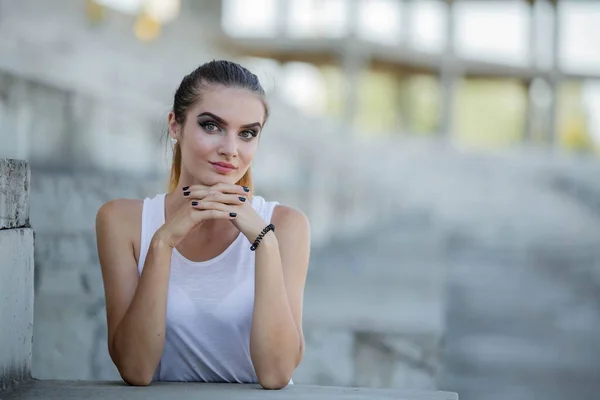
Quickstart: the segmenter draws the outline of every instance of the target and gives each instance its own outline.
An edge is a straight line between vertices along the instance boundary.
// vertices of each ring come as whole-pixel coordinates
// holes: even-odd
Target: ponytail
[[[174,192],[178,185],[181,173],[181,149],[178,141],[174,145],[173,154],[173,158],[171,167],[171,171],[169,185],[169,192]]]
[[[247,171],[245,173],[236,184],[237,185],[248,187],[250,190],[250,195],[253,191],[252,179],[251,172],[251,167],[248,167]]]

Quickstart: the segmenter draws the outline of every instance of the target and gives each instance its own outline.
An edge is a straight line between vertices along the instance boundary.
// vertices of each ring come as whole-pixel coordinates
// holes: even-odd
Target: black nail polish
[[[197,206],[198,204],[198,202],[197,201],[193,201],[192,204],[192,206]]]
[[[246,200],[246,198],[245,197],[241,197],[240,195],[239,199],[240,201],[245,202]]]
[[[250,190],[248,187],[244,186],[243,187],[243,188],[245,192],[249,192]]]
[[[187,191],[189,188],[189,186],[184,187],[182,189],[183,191]]]
[[[238,214],[233,212],[229,214],[231,218],[232,217],[236,217],[237,215]]]
[[[187,191],[183,193],[184,196],[188,196],[190,193],[190,191]]]

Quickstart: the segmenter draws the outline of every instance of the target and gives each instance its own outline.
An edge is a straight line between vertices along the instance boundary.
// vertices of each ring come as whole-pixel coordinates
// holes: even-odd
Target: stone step
[[[149,400],[176,399],[181,400],[196,399],[227,399],[262,400],[266,398],[271,398],[295,400],[313,399],[318,400],[368,400],[388,399],[407,400],[458,400],[458,394],[449,392],[344,387],[332,387],[300,385],[291,385],[279,391],[264,391],[257,385],[196,383],[154,383],[148,387],[132,387],[119,382],[54,381],[33,381],[23,385],[17,391],[0,392],[3,400],[36,400],[47,399],[78,400],[82,398],[89,400],[118,400],[122,399],[133,400],[140,399]]]

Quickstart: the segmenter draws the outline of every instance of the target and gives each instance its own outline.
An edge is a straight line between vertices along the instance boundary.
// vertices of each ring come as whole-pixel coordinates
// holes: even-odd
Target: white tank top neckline
[[[194,261],[187,258],[182,254],[175,248],[173,249],[173,253],[176,258],[183,263],[188,265],[192,267],[207,267],[216,264],[221,260],[227,256],[234,248],[238,247],[238,241],[244,241],[245,237],[242,233],[239,233],[236,238],[223,252],[212,258],[208,260],[202,261]]]

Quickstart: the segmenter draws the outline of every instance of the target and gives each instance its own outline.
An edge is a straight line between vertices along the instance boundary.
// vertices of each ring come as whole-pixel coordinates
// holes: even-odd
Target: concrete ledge
[[[33,327],[34,272],[33,251],[33,231],[27,228],[0,230],[0,374],[0,390],[11,386],[30,377]]]
[[[33,333],[34,268],[34,246],[33,232],[29,227],[29,190],[30,172],[26,162],[18,160],[0,159],[0,390],[15,387],[18,383],[28,380],[31,376],[32,337]]]
[[[29,190],[30,174],[27,162],[20,160],[4,159],[0,159],[0,229],[7,229],[25,227],[29,227]]]
[[[30,381],[22,385],[18,390],[0,393],[0,397],[4,400],[37,400],[45,399],[78,400],[84,398],[88,400],[113,400],[126,399],[131,400],[142,399],[147,400],[176,399],[180,400],[217,399],[242,399],[246,400],[259,399],[311,399],[342,400],[346,399],[359,400],[395,399],[400,400],[458,400],[458,395],[450,392],[432,391],[408,391],[385,389],[291,385],[280,391],[270,391],[264,390],[257,385],[196,383],[171,383],[157,382],[148,387],[132,387],[120,382],[53,381],[42,381]]]

